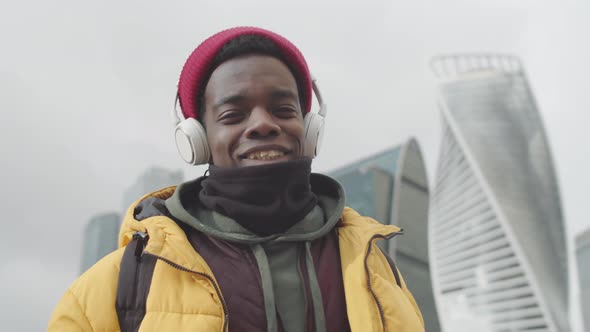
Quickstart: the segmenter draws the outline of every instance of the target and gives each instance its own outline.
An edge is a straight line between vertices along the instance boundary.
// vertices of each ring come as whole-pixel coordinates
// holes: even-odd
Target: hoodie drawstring
[[[264,249],[260,244],[257,244],[251,247],[261,274],[261,280],[264,300],[267,325],[267,332],[278,332],[278,326],[276,316],[276,308],[274,292],[270,267],[267,256]]]
[[[315,332],[325,332],[326,330],[325,319],[322,296],[313,261],[313,258],[311,254],[311,243],[309,242],[305,242],[306,260],[306,264],[310,286],[315,322]]]
[[[267,325],[267,332],[278,332],[278,325],[276,313],[276,306],[270,266],[265,250],[260,244],[252,245],[252,250],[260,270]],[[315,327],[315,332],[326,332],[326,327],[322,296],[311,253],[311,242],[305,242],[305,262],[309,281],[312,305],[314,313]]]

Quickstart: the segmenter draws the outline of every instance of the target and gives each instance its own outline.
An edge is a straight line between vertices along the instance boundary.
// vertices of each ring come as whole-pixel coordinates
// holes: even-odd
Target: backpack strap
[[[149,255],[143,255],[143,250],[148,241],[149,237],[146,233],[136,232],[133,236],[133,240],[126,246],[120,266],[116,300],[115,304],[121,332],[137,332],[146,312],[146,303],[157,258]]]

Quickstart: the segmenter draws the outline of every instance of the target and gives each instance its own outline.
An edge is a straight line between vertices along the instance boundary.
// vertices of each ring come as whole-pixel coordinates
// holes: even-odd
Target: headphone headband
[[[172,113],[173,125],[175,126],[182,121],[186,119],[184,117],[181,111],[179,114],[178,110],[178,106],[180,98],[179,93],[177,92],[174,103],[173,111]],[[179,115],[180,113],[180,117]]]

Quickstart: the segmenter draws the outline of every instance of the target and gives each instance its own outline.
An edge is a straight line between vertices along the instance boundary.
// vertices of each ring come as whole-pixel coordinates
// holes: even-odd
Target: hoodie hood
[[[212,236],[236,242],[253,244],[271,241],[281,242],[310,241],[321,237],[330,231],[339,221],[345,205],[345,193],[343,187],[335,180],[325,175],[313,173],[310,178],[312,190],[318,199],[318,204],[303,220],[282,234],[273,235],[262,237],[252,233],[234,221],[216,212],[197,207],[198,215],[211,218],[199,218],[188,213],[186,203],[183,203],[183,192],[195,190],[194,186],[198,183],[198,179],[184,183],[177,187],[171,186],[145,195],[132,204],[128,209],[125,215],[119,236],[119,247],[125,246],[131,240],[134,232],[148,232],[153,240],[155,233],[164,235],[168,234],[178,236],[185,232],[174,222],[170,223],[170,219],[189,221],[191,226],[202,232]],[[174,210],[179,207],[187,213],[179,216],[171,214],[169,206]],[[312,220],[317,220],[318,216],[324,220],[320,223],[307,221]],[[205,220],[221,221],[212,223]],[[215,226],[222,223],[221,228]]]
[[[312,191],[318,199],[318,204],[300,221],[283,233],[264,236],[258,235],[250,231],[231,218],[209,209],[200,204],[197,198],[201,188],[201,178],[181,184],[170,198],[165,201],[165,206],[171,215],[201,232],[214,237],[229,241],[247,244],[253,244],[273,242],[287,242],[310,241],[321,237],[331,230],[337,223],[344,207],[345,199],[344,190],[338,182],[324,175],[311,173],[310,180]]]

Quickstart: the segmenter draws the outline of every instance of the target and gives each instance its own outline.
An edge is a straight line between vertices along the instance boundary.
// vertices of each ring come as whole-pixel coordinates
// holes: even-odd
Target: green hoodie
[[[268,327],[269,331],[276,330],[277,323],[275,312],[276,308],[287,331],[305,331],[305,292],[298,262],[300,255],[304,254],[305,258],[316,321],[316,331],[323,331],[325,325],[321,295],[310,252],[311,241],[322,237],[332,230],[339,220],[345,203],[344,189],[338,182],[324,175],[312,173],[310,179],[312,190],[318,199],[318,203],[304,218],[282,234],[263,236],[256,235],[242,226],[232,219],[204,207],[197,199],[201,188],[199,179],[186,182],[180,185],[172,196],[166,200],[166,207],[174,217],[207,235],[228,241],[250,245],[256,259],[262,282]]]

